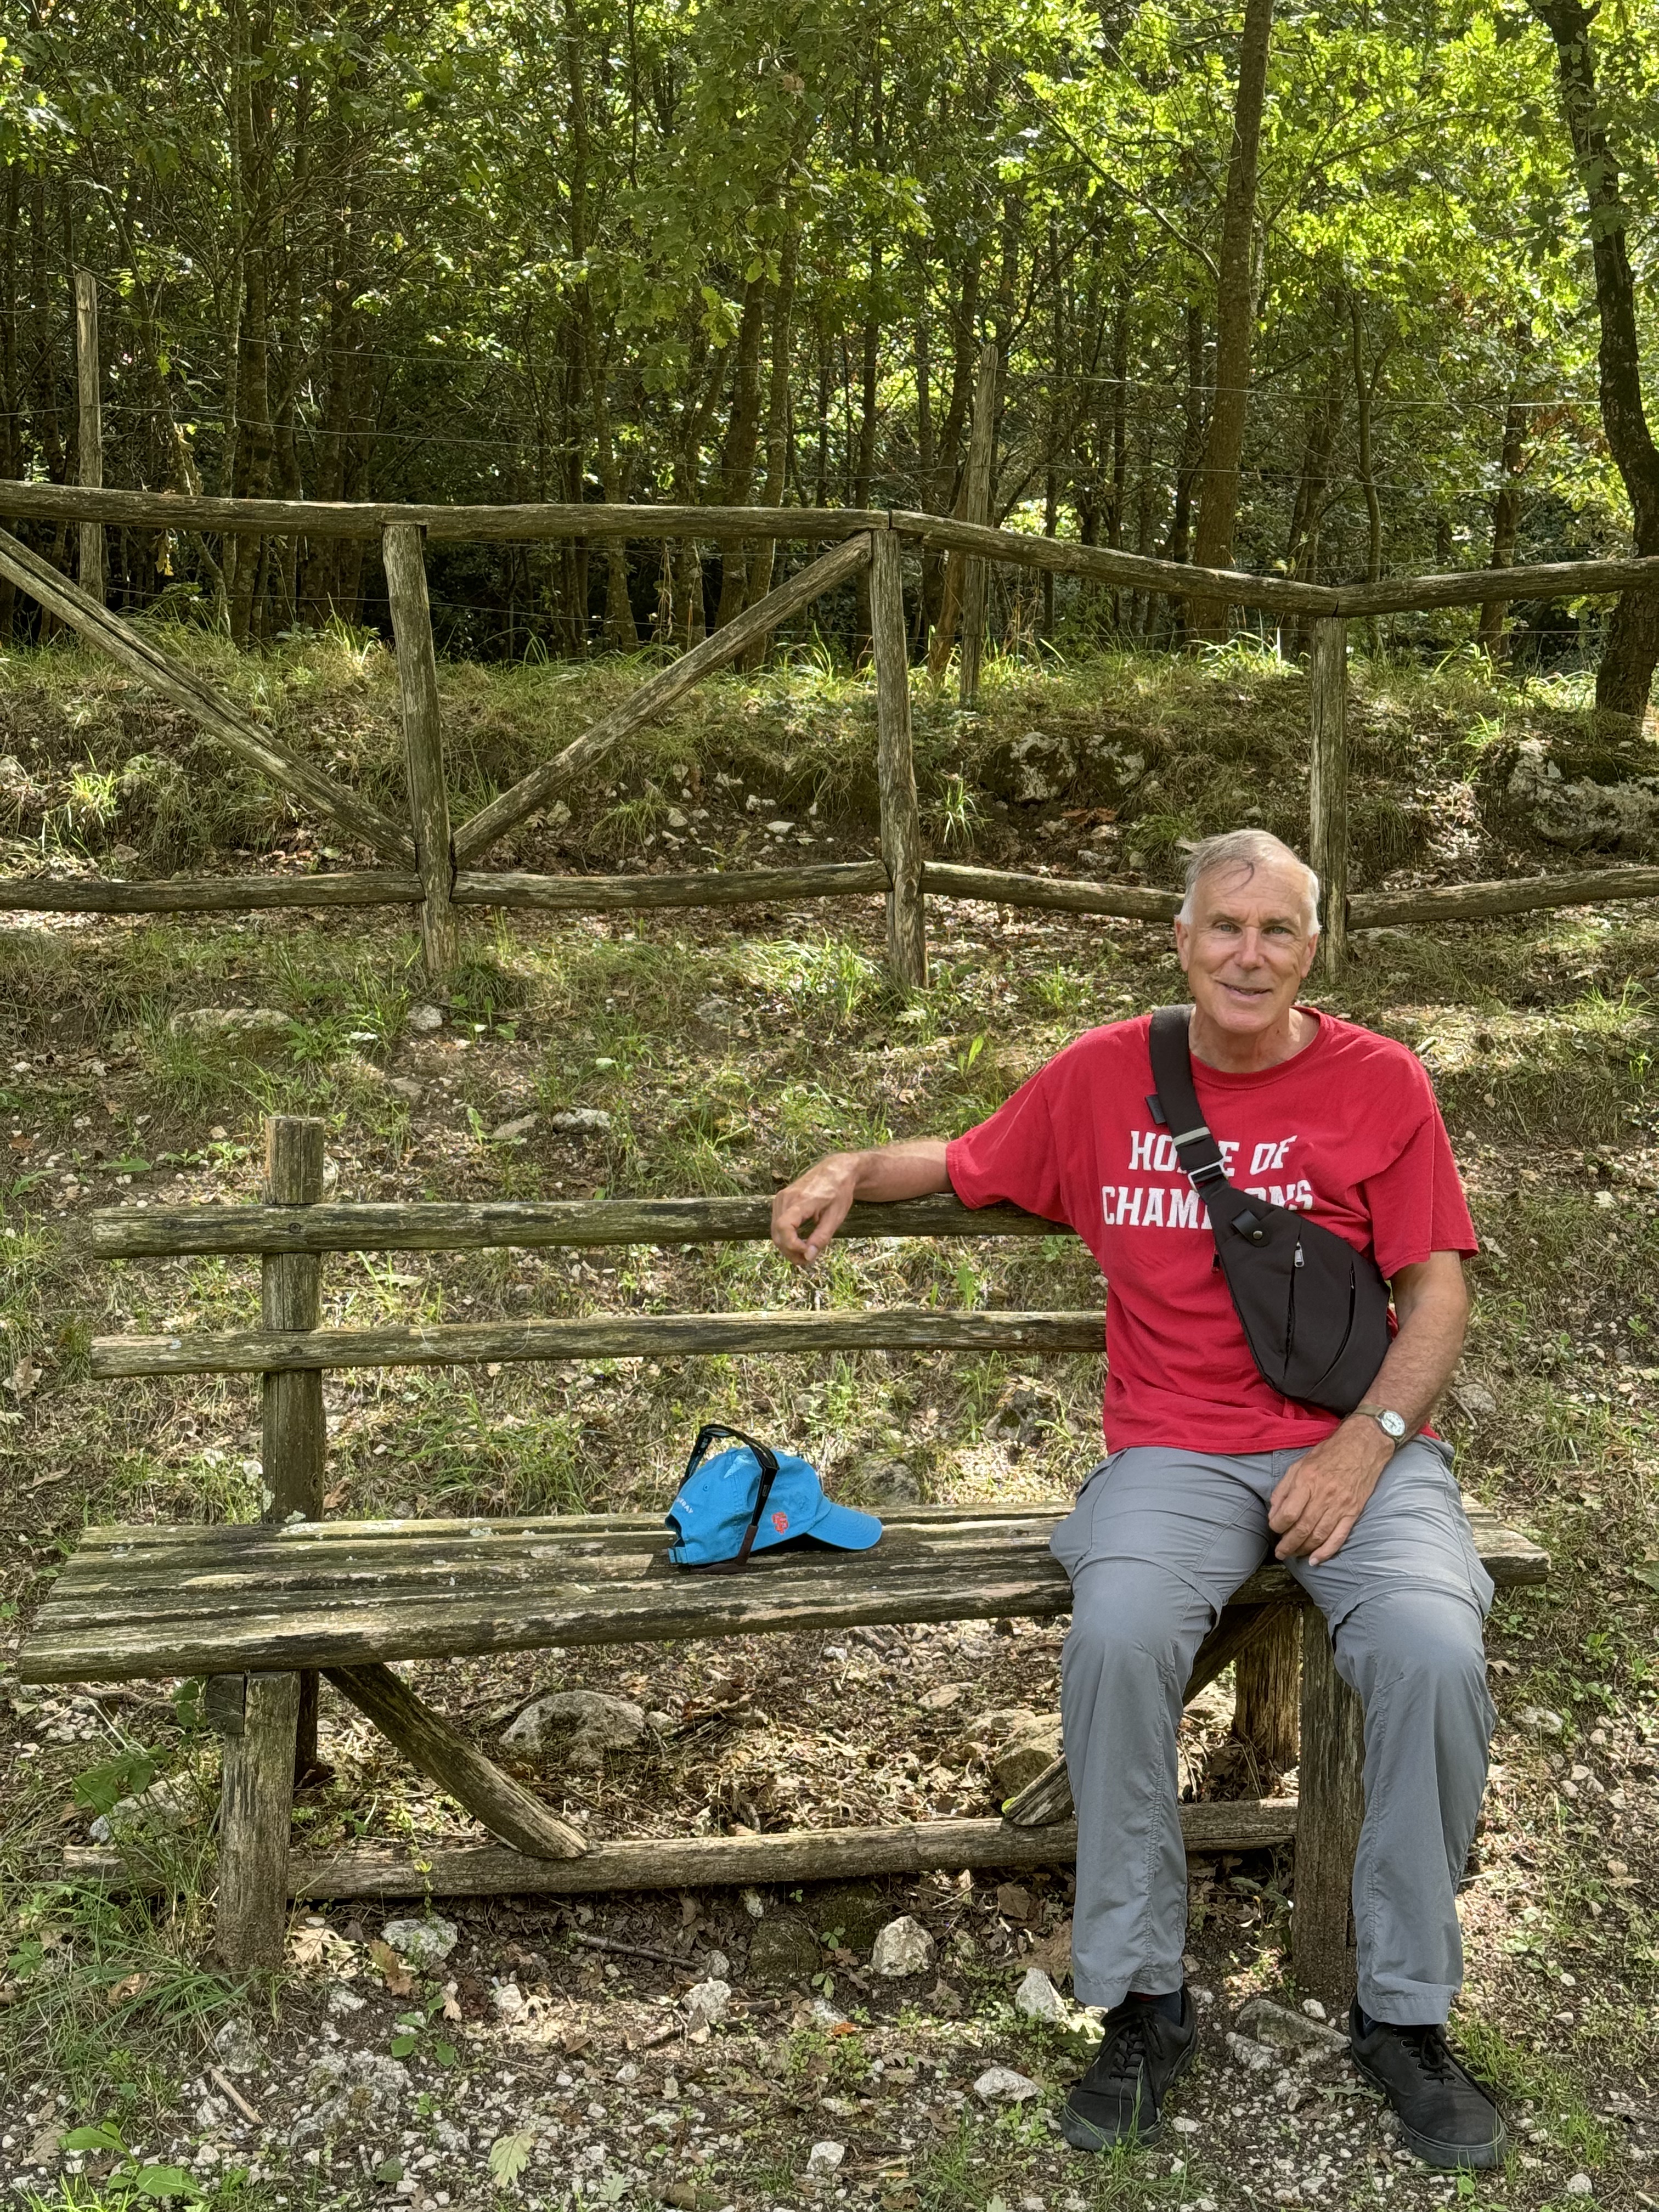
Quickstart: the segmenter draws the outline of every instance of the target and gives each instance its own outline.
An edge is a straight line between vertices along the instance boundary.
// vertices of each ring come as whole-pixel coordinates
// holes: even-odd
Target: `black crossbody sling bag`
[[[1301,1213],[1255,1197],[1230,1182],[1218,1146],[1202,1119],[1194,1088],[1188,1037],[1189,1007],[1160,1008],[1152,1018],[1149,1049],[1157,1090],[1147,1104],[1169,1129],[1180,1165],[1208,1210],[1218,1256],[1255,1365],[1267,1382],[1286,1396],[1346,1416],[1363,1401],[1388,1351],[1389,1291],[1372,1257]]]

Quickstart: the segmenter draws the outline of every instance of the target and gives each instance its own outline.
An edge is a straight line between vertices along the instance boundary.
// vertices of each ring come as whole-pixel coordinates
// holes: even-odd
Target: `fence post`
[[[456,927],[451,902],[454,866],[446,787],[433,635],[425,569],[423,526],[394,522],[383,530],[383,554],[398,668],[411,823],[417,868],[425,893],[421,915],[423,962],[428,976],[442,979],[454,968],[456,958]]]
[[[1240,1651],[1235,1662],[1236,1701],[1232,1735],[1249,1747],[1260,1765],[1270,1770],[1285,1771],[1297,1764],[1302,1630],[1297,1611],[1287,1609]]]
[[[76,327],[78,398],[79,482],[82,487],[100,488],[102,484],[101,416],[97,285],[94,274],[86,269],[75,270]],[[82,591],[102,605],[106,599],[104,526],[99,522],[82,522],[79,526],[79,556],[76,578]]]
[[[894,977],[909,988],[925,987],[927,980],[926,920],[921,884],[921,845],[912,738],[907,638],[902,603],[902,540],[896,530],[872,532],[871,589],[872,632],[876,680],[882,853],[890,878],[887,900],[888,958]]]
[[[279,1525],[296,1515],[309,1522],[322,1517],[326,1442],[321,1372],[266,1372],[262,1377],[262,1454],[264,1485],[269,1498],[264,1518]],[[264,1202],[275,1206],[307,1206],[319,1202],[323,1192],[325,1124],[319,1119],[275,1115],[267,1121]],[[312,1254],[265,1254],[261,1261],[262,1324],[267,1330],[312,1331],[321,1321],[320,1258]],[[299,1782],[319,1764],[317,1738],[318,1676],[310,1670],[301,1675],[292,1780]]]
[[[1301,1723],[1292,1930],[1294,1969],[1299,1984],[1307,1992],[1341,1993],[1352,1988],[1352,1891],[1353,1863],[1364,1810],[1364,1729],[1360,1700],[1336,1673],[1327,1623],[1316,1606],[1303,1607]]]
[[[1324,977],[1333,982],[1341,979],[1348,954],[1348,750],[1346,726],[1347,623],[1342,617],[1322,617],[1312,621],[1310,667],[1310,861],[1321,879],[1322,914],[1322,961]]]
[[[978,366],[966,479],[965,520],[987,526],[990,520],[999,350],[994,340],[984,346]],[[988,566],[983,560],[969,559],[963,571],[959,702],[964,708],[975,705],[979,687],[987,613]]]

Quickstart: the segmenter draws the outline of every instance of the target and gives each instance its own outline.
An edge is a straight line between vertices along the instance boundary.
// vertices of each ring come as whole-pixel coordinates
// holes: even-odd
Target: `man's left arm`
[[[1398,1411],[1413,1434],[1424,1424],[1457,1365],[1468,1324],[1468,1300],[1460,1253],[1436,1250],[1425,1261],[1401,1267],[1391,1280],[1399,1329],[1366,1396],[1366,1402]],[[1295,1463],[1273,1493],[1269,1523],[1280,1538],[1274,1555],[1281,1559],[1304,1556],[1317,1565],[1339,1553],[1391,1456],[1394,1448],[1374,1419],[1356,1413]]]

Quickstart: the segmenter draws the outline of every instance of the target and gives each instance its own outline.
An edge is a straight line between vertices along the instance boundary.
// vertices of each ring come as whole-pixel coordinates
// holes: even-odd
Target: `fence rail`
[[[387,871],[154,883],[0,880],[0,910],[152,913],[407,904],[418,908],[427,970],[441,978],[456,959],[454,908],[484,906],[601,912],[882,894],[886,901],[889,965],[908,987],[927,982],[927,895],[1157,922],[1174,915],[1176,896],[1140,885],[1043,877],[924,859],[915,772],[902,567],[905,547],[948,552],[962,605],[981,606],[984,569],[1003,562],[1129,588],[1261,608],[1310,626],[1310,856],[1328,891],[1322,953],[1328,974],[1340,973],[1350,930],[1495,916],[1601,899],[1659,897],[1659,869],[1632,866],[1348,898],[1347,622],[1356,617],[1540,595],[1659,589],[1659,558],[1552,564],[1338,586],[1212,570],[945,517],[902,511],[605,505],[452,507],[203,498],[99,488],[0,481],[0,514],[81,525],[383,538],[398,668],[409,789],[408,829],[271,736],[241,709],[3,529],[0,573],[195,719],[242,760],[395,866]],[[868,570],[877,697],[881,860],[750,871],[605,878],[477,871],[471,864],[635,732],[664,717],[698,682],[738,659],[817,599]],[[449,812],[422,535],[432,540],[516,542],[572,538],[810,541],[831,548],[647,682],[559,753],[458,825]]]

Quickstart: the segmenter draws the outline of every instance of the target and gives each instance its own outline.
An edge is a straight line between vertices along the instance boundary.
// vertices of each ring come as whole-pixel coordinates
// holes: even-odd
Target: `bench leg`
[[[1250,1747],[1260,1767],[1282,1772],[1295,1765],[1297,1760],[1302,1630],[1295,1608],[1274,1608],[1258,1634],[1241,1649],[1235,1661],[1236,1695],[1232,1735]]]
[[[301,1702],[301,1676],[292,1672],[232,1678],[246,1689],[239,1716],[229,1684],[216,1700],[225,1728],[216,1944],[222,1963],[233,1972],[276,1968],[283,1961],[288,1914],[289,1855],[295,1742]]]
[[[1307,1990],[1345,2001],[1353,1987],[1354,1958],[1351,1898],[1353,1865],[1363,1814],[1364,1717],[1358,1699],[1336,1674],[1327,1625],[1318,1609],[1310,1604],[1303,1609],[1301,1724],[1292,1954],[1297,1980]]]

